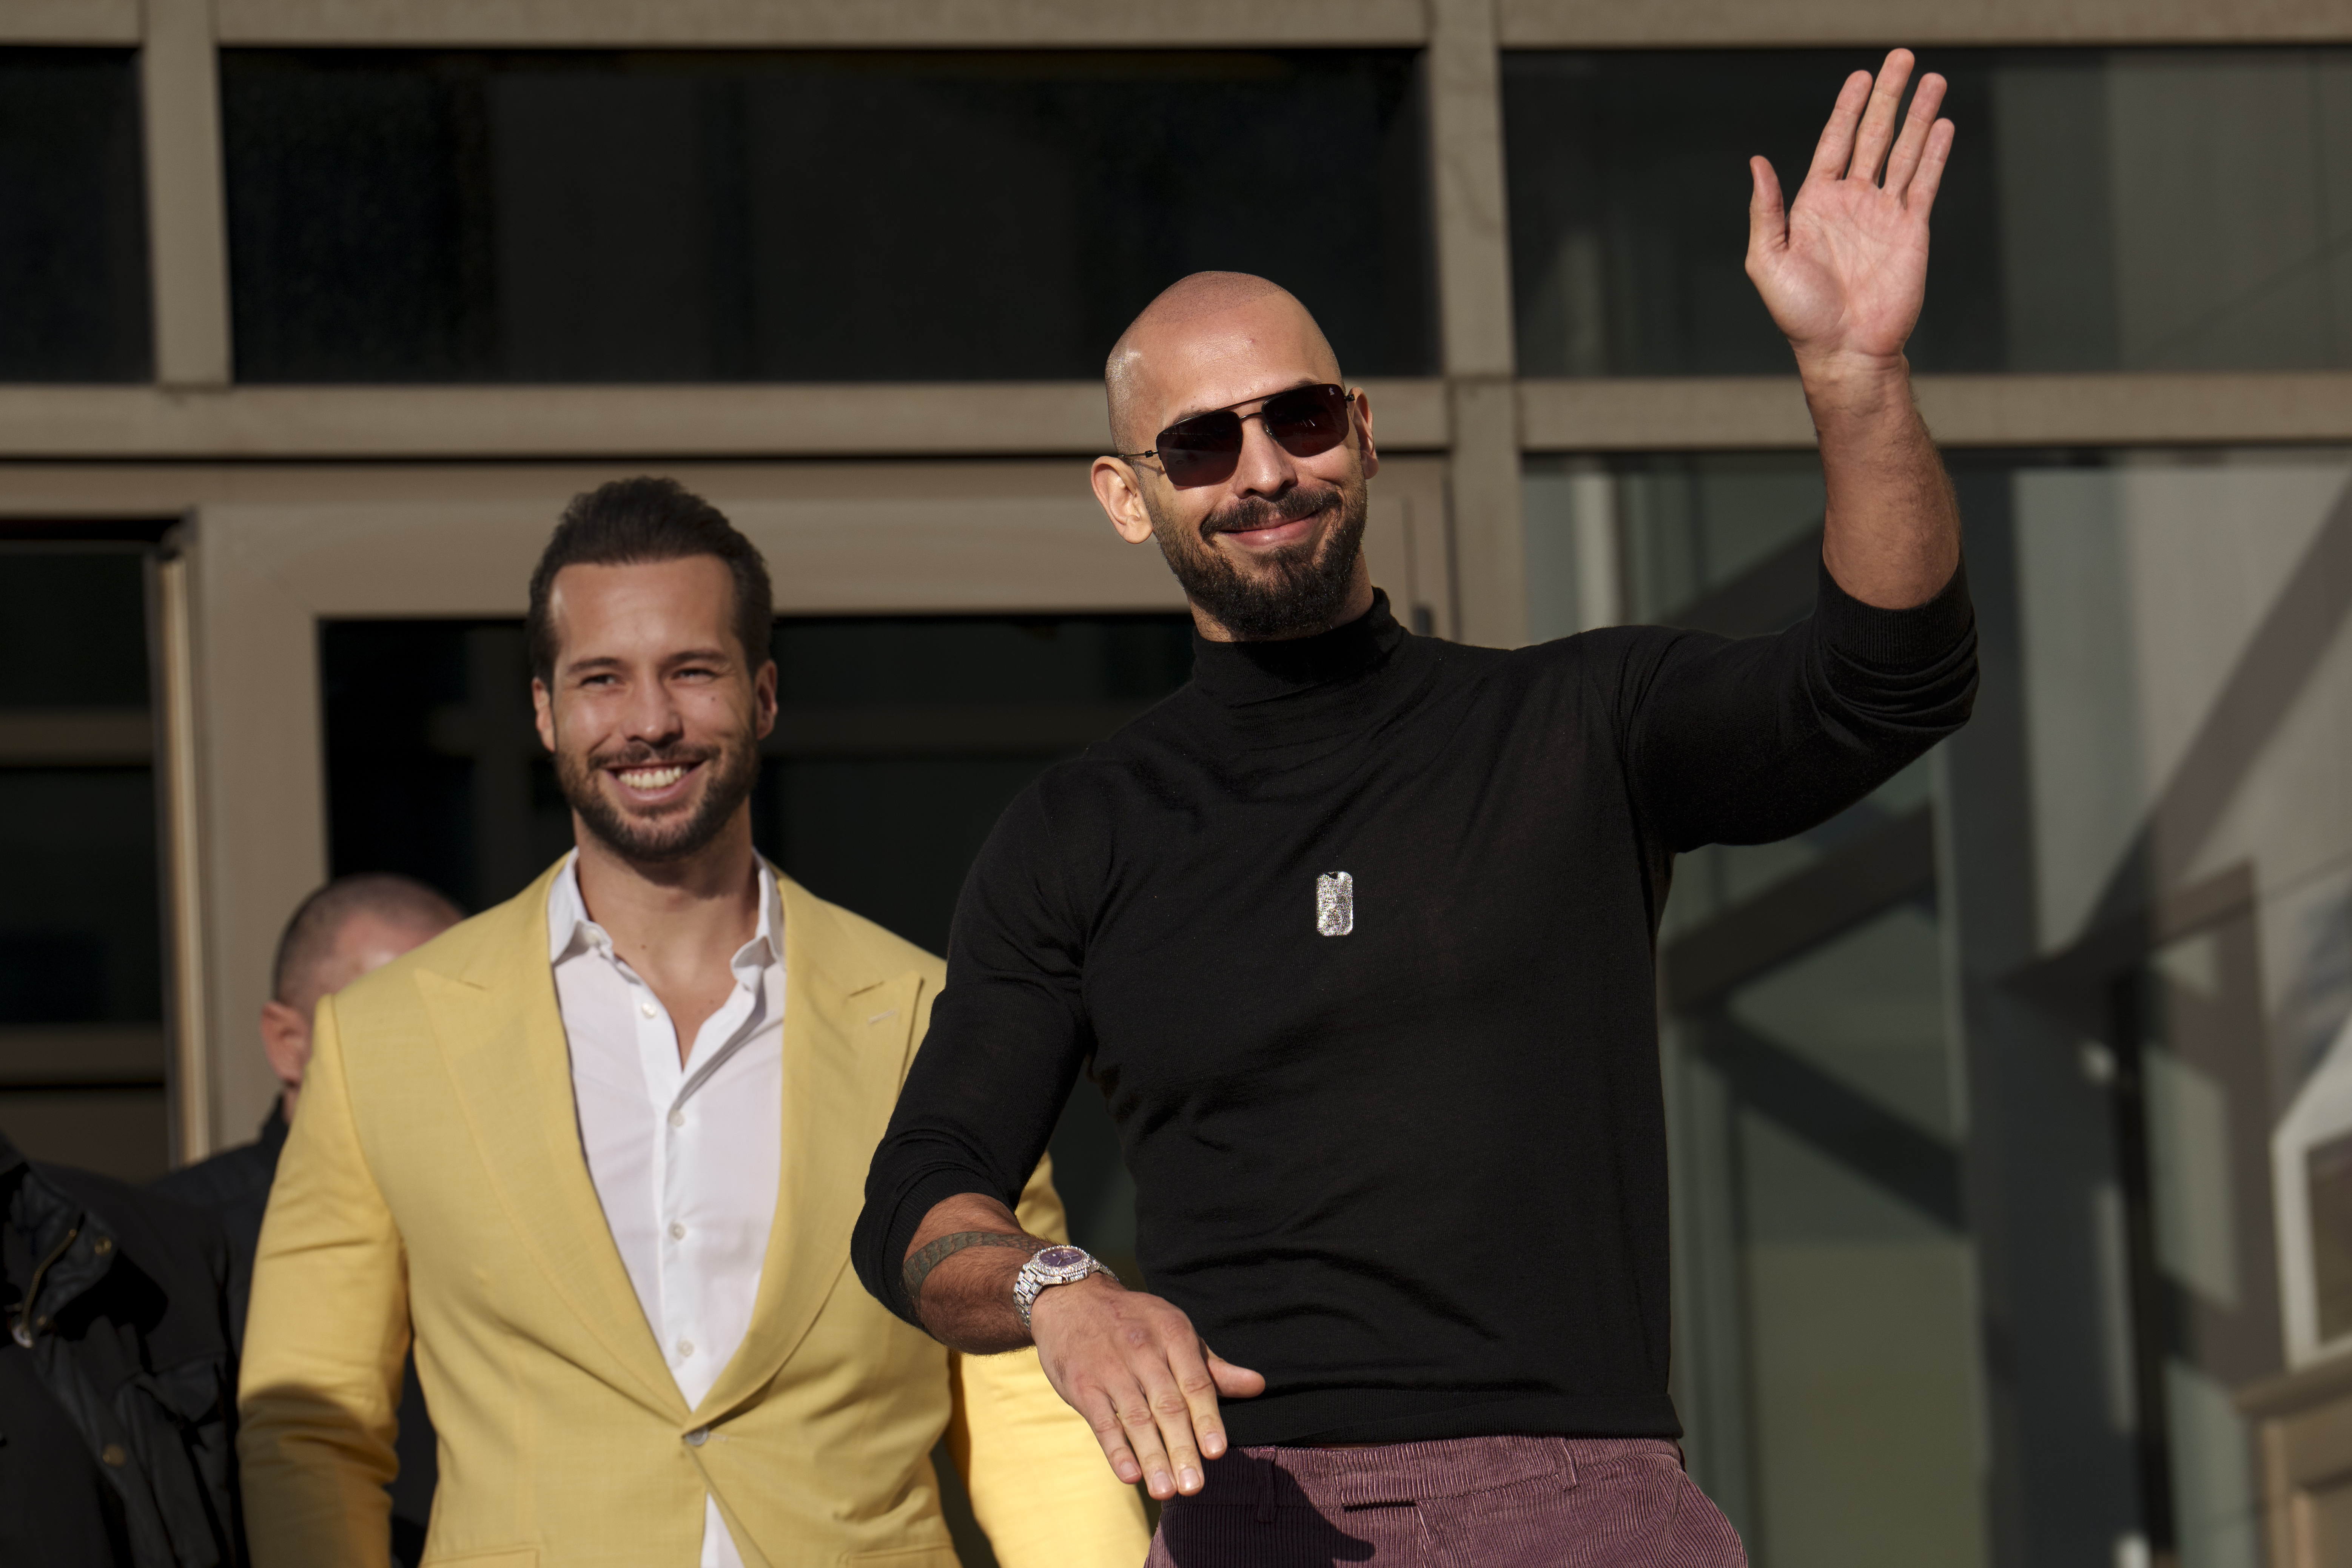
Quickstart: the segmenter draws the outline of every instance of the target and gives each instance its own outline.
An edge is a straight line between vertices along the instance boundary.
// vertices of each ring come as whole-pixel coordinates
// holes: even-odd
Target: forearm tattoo
[[[1028,1235],[989,1232],[965,1232],[948,1235],[931,1242],[908,1258],[904,1267],[904,1282],[910,1300],[919,1300],[922,1284],[929,1273],[948,1257],[965,1248],[974,1247],[996,1247],[1016,1248],[1032,1255],[1053,1243]]]

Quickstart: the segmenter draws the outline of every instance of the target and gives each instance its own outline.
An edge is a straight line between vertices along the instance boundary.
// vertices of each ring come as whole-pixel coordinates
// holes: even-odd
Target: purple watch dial
[[[1034,1261],[1043,1268],[1057,1270],[1079,1267],[1087,1261],[1088,1255],[1079,1248],[1072,1246],[1059,1245],[1042,1249],[1034,1256]]]

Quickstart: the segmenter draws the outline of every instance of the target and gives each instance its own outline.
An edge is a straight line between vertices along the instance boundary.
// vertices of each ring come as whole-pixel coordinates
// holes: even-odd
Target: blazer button
[[[698,1447],[704,1446],[709,1436],[708,1427],[698,1427],[687,1433],[684,1440],[688,1446]]]
[[[107,1466],[119,1468],[125,1464],[127,1458],[127,1453],[123,1447],[117,1443],[107,1443],[102,1448],[100,1457]]]

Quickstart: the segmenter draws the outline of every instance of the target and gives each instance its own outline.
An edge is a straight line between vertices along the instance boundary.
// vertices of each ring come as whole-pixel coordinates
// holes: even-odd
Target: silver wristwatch
[[[1118,1279],[1114,1272],[1080,1247],[1065,1244],[1045,1247],[1033,1255],[1019,1272],[1013,1289],[1016,1310],[1024,1328],[1029,1328],[1032,1310],[1038,1295],[1049,1287],[1075,1283],[1098,1272]]]

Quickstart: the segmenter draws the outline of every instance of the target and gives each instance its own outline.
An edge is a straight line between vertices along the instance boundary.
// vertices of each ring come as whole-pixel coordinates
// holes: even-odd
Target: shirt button
[[[674,1110],[669,1113],[668,1120],[669,1125],[674,1128],[681,1128],[685,1125],[686,1120],[685,1114],[682,1110]]]
[[[682,1222],[673,1222],[669,1227],[669,1233],[674,1239],[683,1239],[687,1233],[687,1228]]]
[[[707,1442],[709,1436],[708,1427],[697,1427],[685,1434],[684,1441],[689,1446],[698,1447]]]
[[[694,1343],[689,1340],[681,1339],[677,1343],[677,1352],[681,1358],[690,1358],[695,1349]]]
[[[651,1002],[641,1003],[641,1013],[646,1018],[650,1019],[657,1016],[657,1009],[656,1005]]]

